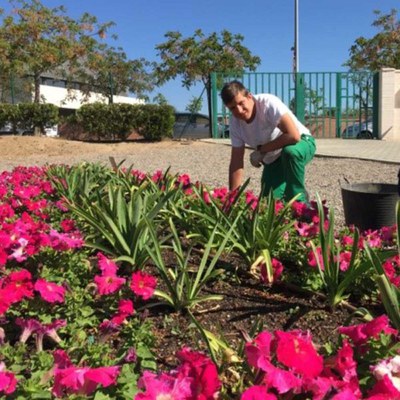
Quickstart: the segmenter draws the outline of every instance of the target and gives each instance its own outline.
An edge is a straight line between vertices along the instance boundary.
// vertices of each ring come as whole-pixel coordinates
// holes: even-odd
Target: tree
[[[168,100],[166,98],[162,93],[158,93],[157,95],[153,97],[153,102],[159,105],[166,105],[168,104]]]
[[[63,6],[48,8],[42,5],[39,0],[8,0],[16,7],[11,14],[3,18],[3,24],[0,28],[0,59],[3,74],[7,72],[21,76],[29,76],[33,77],[34,93],[34,102],[39,103],[41,99],[40,90],[40,79],[43,74],[51,72],[55,76],[65,80],[70,83],[78,81],[86,83],[81,88],[87,96],[91,90],[104,94],[112,101],[113,94],[129,91],[139,93],[152,88],[146,69],[149,64],[142,59],[138,60],[127,60],[126,54],[120,49],[116,49],[102,42],[114,22],[98,23],[97,18],[87,13],[75,20],[66,15],[66,10]],[[116,40],[116,35],[111,37]]]
[[[200,112],[201,108],[202,110],[203,101],[202,97],[198,97],[194,96],[192,98],[186,107],[186,111],[187,111],[193,114],[196,113]]]
[[[388,67],[400,69],[400,22],[397,17],[397,10],[393,8],[389,14],[383,14],[377,9],[374,13],[378,18],[371,24],[381,30],[376,35],[369,39],[362,37],[357,38],[354,44],[349,48],[350,58],[343,64],[353,70],[364,70],[377,71],[383,67]]]
[[[170,80],[176,78],[179,74],[182,78],[182,86],[188,88],[201,81],[206,87],[209,113],[211,116],[211,81],[210,76],[211,72],[240,73],[246,69],[255,70],[260,63],[260,58],[252,55],[250,51],[241,44],[245,37],[238,34],[234,35],[226,30],[223,30],[220,35],[214,32],[207,37],[199,28],[191,37],[183,38],[181,33],[170,31],[165,34],[166,42],[155,46],[161,61],[156,68],[156,74],[160,85]]]

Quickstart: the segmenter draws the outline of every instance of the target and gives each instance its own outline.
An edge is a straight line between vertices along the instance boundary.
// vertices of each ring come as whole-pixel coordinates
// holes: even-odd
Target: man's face
[[[231,102],[226,105],[228,108],[236,118],[249,122],[254,118],[255,106],[254,100],[250,92],[246,95],[243,93],[238,93]]]

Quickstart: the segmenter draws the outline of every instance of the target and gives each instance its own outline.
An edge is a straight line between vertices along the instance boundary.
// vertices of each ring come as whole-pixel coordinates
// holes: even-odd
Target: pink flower
[[[106,295],[114,293],[119,290],[122,285],[126,282],[126,279],[113,275],[100,276],[96,275],[94,278],[98,291],[99,295]]]
[[[13,373],[9,372],[5,370],[5,364],[2,362],[0,362],[0,392],[2,392],[5,394],[10,394],[14,392],[16,388],[17,381]]]
[[[347,336],[352,340],[353,344],[357,346],[365,344],[369,338],[377,338],[381,332],[388,335],[394,334],[395,336],[398,332],[394,329],[390,327],[388,318],[385,314],[369,322],[357,325],[347,327],[343,326],[338,328],[339,333],[343,334]]]
[[[177,353],[177,357],[181,362],[183,364],[179,367],[178,376],[185,377],[189,377],[193,379],[192,388],[193,392],[196,393],[198,399],[211,400],[216,398],[217,394],[221,387],[221,383],[218,376],[218,372],[216,366],[208,357],[201,353],[193,351],[188,348],[184,348]]]
[[[378,382],[384,380],[380,385],[375,387],[375,393],[377,389],[381,390],[385,388],[384,392],[388,391],[395,394],[400,398],[400,356],[397,355],[390,359],[383,360],[375,366],[371,368],[372,373]]]
[[[6,279],[6,288],[14,292],[14,302],[21,301],[25,297],[33,297],[33,285],[31,281],[32,277],[30,272],[24,269],[23,270],[11,272]]]
[[[58,285],[52,282],[49,282],[43,279],[38,279],[34,285],[34,289],[39,292],[42,298],[46,301],[50,303],[64,303],[65,288],[60,285]]]
[[[148,371],[144,371],[143,376],[139,379],[138,384],[139,389],[145,390],[143,391],[145,392],[136,394],[134,400],[159,400],[157,399],[192,400],[194,397],[191,388],[192,380],[191,378],[185,377],[178,379],[165,373],[162,373],[158,375]]]
[[[131,300],[122,300],[124,299],[120,300],[118,309],[119,311],[111,320],[111,322],[117,325],[121,325],[129,315],[130,317],[134,312],[134,308],[133,304]]]
[[[6,287],[2,289],[0,289],[0,315],[5,314],[10,307],[12,303],[13,303],[18,300],[16,299],[14,290],[11,288]]]
[[[339,263],[340,261],[339,267],[340,271],[345,272],[349,267],[351,259],[352,253],[353,252],[347,251],[343,251],[345,252],[341,252],[339,256]]]
[[[136,295],[143,298],[145,300],[151,298],[155,290],[157,283],[157,281],[155,277],[151,275],[141,271],[137,271],[132,274],[132,278],[130,286],[131,289],[134,293]]]
[[[275,335],[277,342],[276,355],[279,362],[288,367],[293,369],[297,373],[305,377],[315,378],[322,372],[323,366],[323,357],[318,354],[309,338],[305,338],[296,332],[275,331]]]
[[[253,210],[257,207],[258,203],[258,197],[251,191],[246,191],[245,194],[245,200],[246,204],[250,205],[250,208]]]
[[[70,394],[90,395],[95,391],[98,385],[105,387],[116,384],[116,380],[121,369],[117,366],[92,368],[88,367],[78,367],[71,364],[68,358],[64,368],[56,362],[54,370],[54,383],[52,391],[55,396],[60,397]]]
[[[20,343],[25,343],[31,335],[37,331],[41,327],[41,323],[33,318],[25,320],[21,318],[17,318],[16,320],[16,324],[22,328],[22,332],[19,339]]]
[[[264,283],[273,283],[274,281],[278,281],[283,271],[283,264],[278,260],[274,258],[271,259],[272,263],[273,273],[272,280],[268,277],[266,265],[265,263],[261,264],[260,270],[261,276],[261,278]]]
[[[101,253],[99,252],[97,255],[98,261],[98,265],[103,275],[116,275],[117,273],[118,267],[116,263],[111,260]]]
[[[246,357],[248,362],[250,366],[257,368],[261,368],[261,364],[262,360],[270,360],[271,345],[273,338],[272,334],[266,331],[263,331],[251,342],[246,343],[245,348]]]
[[[273,388],[277,390],[281,394],[286,393],[290,391],[296,392],[301,389],[302,380],[297,377],[292,371],[288,371],[280,368],[275,367],[271,362],[263,360],[265,361],[262,364],[262,369],[265,373],[263,382],[268,389]]]
[[[275,400],[277,399],[275,395],[267,393],[267,388],[264,386],[258,386],[256,385],[251,387],[244,391],[241,397],[241,400]]]

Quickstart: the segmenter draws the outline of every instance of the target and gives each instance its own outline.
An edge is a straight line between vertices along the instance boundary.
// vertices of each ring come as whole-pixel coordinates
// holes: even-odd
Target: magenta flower
[[[177,353],[177,358],[181,361],[182,365],[178,369],[178,376],[183,377],[181,378],[189,377],[193,379],[192,388],[193,392],[197,395],[199,399],[214,399],[216,398],[221,387],[221,383],[218,376],[218,372],[216,366],[208,357],[201,353],[193,351],[186,347]]]
[[[371,338],[378,338],[381,333],[389,335],[396,335],[398,331],[390,327],[388,318],[385,314],[369,322],[357,325],[351,326],[343,326],[338,328],[339,333],[343,334],[349,337],[352,341],[355,346],[359,346],[364,344]]]
[[[65,290],[63,286],[55,284],[55,283],[47,281],[43,279],[39,279],[35,282],[34,289],[41,295],[42,299],[50,303],[64,303]]]
[[[79,367],[72,365],[66,353],[60,351],[53,354],[55,362],[54,371],[54,384],[51,392],[57,397],[61,397],[71,394],[91,395],[95,391],[98,385],[105,387],[115,384],[120,371],[118,366],[92,368],[88,367]]]
[[[139,379],[138,384],[139,389],[145,390],[143,391],[145,392],[136,394],[134,400],[152,400],[163,399],[186,400],[191,400],[195,398],[191,388],[192,383],[192,379],[187,377],[179,378],[179,379],[165,373],[158,375],[148,371],[144,371],[143,376]]]
[[[99,295],[106,295],[114,293],[119,290],[122,285],[126,282],[126,279],[111,275],[103,276],[95,275],[94,280],[98,290]]]
[[[278,260],[274,258],[271,260],[272,262],[273,273],[272,280],[268,277],[266,265],[265,263],[262,263],[260,268],[261,278],[264,283],[270,284],[279,280],[282,274],[284,268],[282,263]]]
[[[267,393],[267,388],[264,386],[260,386],[256,385],[251,387],[244,391],[241,397],[241,400],[276,400],[277,398],[275,395]]]
[[[251,342],[246,343],[245,347],[245,351],[247,359],[249,365],[255,368],[260,368],[262,360],[270,360],[271,352],[271,345],[273,338],[272,334],[266,331],[263,331]]]
[[[118,326],[122,324],[126,319],[127,317],[131,316],[134,312],[134,308],[133,304],[131,300],[120,300],[118,309],[118,313],[113,316],[111,320],[112,323]]]
[[[98,265],[101,271],[102,271],[102,275],[116,275],[118,269],[117,264],[108,258],[100,252],[97,255],[98,261]]]
[[[52,229],[49,234],[49,237],[51,242],[50,246],[55,250],[60,251],[65,251],[76,248],[80,248],[83,246],[84,242],[80,236],[79,232],[67,233],[61,233],[56,231]]]
[[[2,392],[5,394],[10,394],[14,392],[16,388],[17,381],[13,373],[5,370],[5,364],[2,362],[0,362],[0,392]]]
[[[157,283],[157,281],[155,277],[151,275],[141,271],[137,271],[132,274],[132,277],[130,287],[134,294],[141,297],[145,300],[151,298],[155,290]]]
[[[11,272],[6,279],[7,285],[6,287],[14,292],[14,301],[21,301],[25,297],[29,297],[29,298],[33,297],[33,290],[32,277],[30,272],[24,269],[23,270]]]
[[[287,393],[291,391],[295,392],[300,391],[302,384],[302,380],[295,375],[294,372],[275,367],[270,361],[263,360],[261,367],[265,374],[263,382],[268,389],[273,388],[277,390],[279,394]]]
[[[297,373],[305,377],[314,378],[318,376],[323,371],[323,357],[318,354],[309,338],[305,338],[296,332],[275,331],[275,335],[277,342],[276,355],[279,362],[292,369]]]
[[[55,320],[54,322],[47,324],[41,324],[40,326],[36,331],[36,348],[38,352],[43,350],[43,340],[44,336],[46,336],[50,337],[53,341],[57,343],[61,343],[62,341],[60,337],[58,336],[57,331],[60,328],[66,326],[66,321],[64,320]]]
[[[15,296],[15,293],[13,289],[8,287],[7,287],[0,289],[0,315],[4,314],[7,312],[13,302],[17,301],[17,300]]]
[[[41,323],[33,318],[25,320],[21,318],[17,318],[15,322],[16,322],[16,324],[22,328],[22,332],[19,339],[20,343],[25,343],[31,335],[41,328]]]
[[[340,271],[345,272],[349,267],[351,259],[352,253],[349,251],[343,251],[345,252],[341,252],[339,256],[339,267]]]
[[[256,208],[258,204],[258,197],[251,191],[246,191],[245,194],[245,200],[246,204],[250,205],[250,207],[252,210],[256,209]]]

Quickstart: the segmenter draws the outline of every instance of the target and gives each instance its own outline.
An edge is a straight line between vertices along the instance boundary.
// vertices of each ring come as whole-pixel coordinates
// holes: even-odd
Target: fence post
[[[211,81],[211,110],[212,132],[212,137],[217,139],[218,135],[218,104],[217,83],[217,73],[213,71],[210,75]]]
[[[342,88],[341,73],[336,73],[336,137],[340,139],[341,133],[341,115],[342,107],[341,109],[342,103]]]
[[[373,76],[373,130],[373,137],[377,138],[381,137],[381,133],[379,131],[379,107],[380,85],[380,72],[375,72]]]

